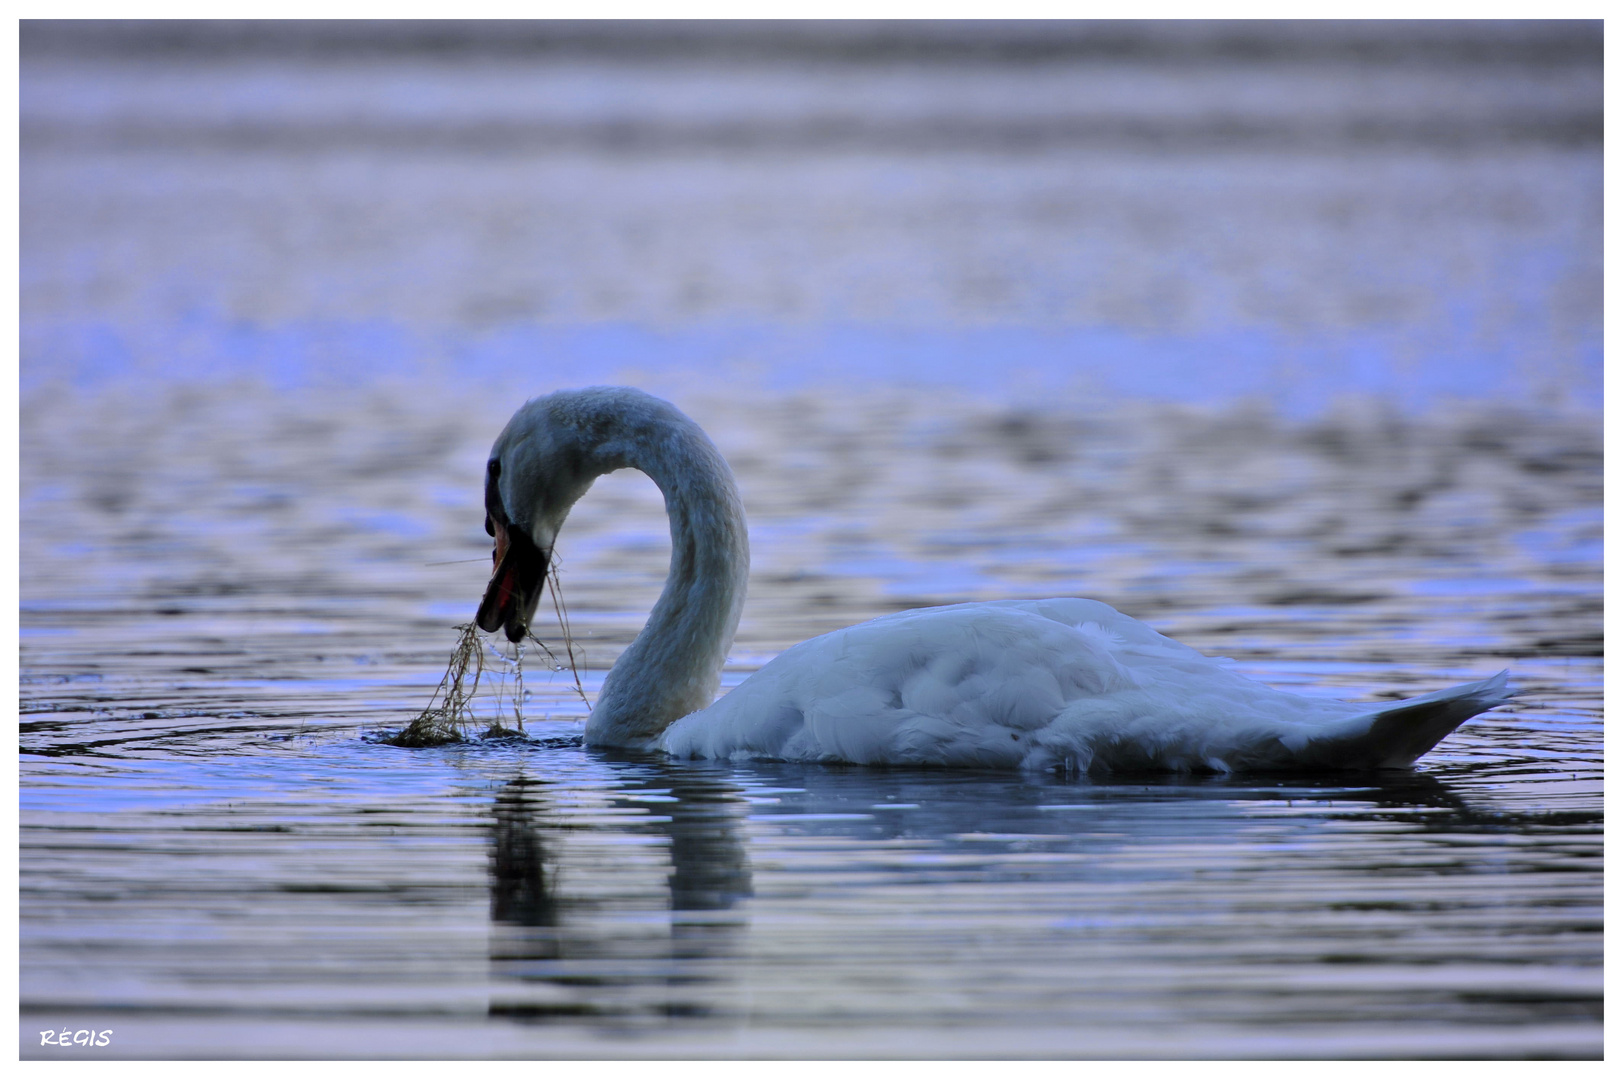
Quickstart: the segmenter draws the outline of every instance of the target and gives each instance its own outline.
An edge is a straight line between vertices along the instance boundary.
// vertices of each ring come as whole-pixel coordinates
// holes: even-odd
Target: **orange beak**
[[[549,554],[537,548],[521,528],[515,529],[493,521],[495,540],[493,555],[494,570],[476,616],[477,626],[487,633],[503,628],[509,641],[518,642],[526,635],[537,604],[549,561]]]

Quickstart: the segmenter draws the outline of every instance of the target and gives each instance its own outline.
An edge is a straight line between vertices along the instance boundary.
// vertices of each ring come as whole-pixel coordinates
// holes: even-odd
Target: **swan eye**
[[[496,537],[498,528],[506,525],[508,521],[501,499],[498,483],[500,468],[500,460],[492,458],[487,465],[487,478],[485,488],[485,504],[487,512],[485,527],[487,534]]]

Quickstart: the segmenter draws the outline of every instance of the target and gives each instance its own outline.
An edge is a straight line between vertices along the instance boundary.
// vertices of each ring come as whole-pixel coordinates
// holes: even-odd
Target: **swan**
[[[475,618],[479,628],[520,642],[529,630],[557,536],[572,506],[600,475],[626,467],[644,471],[663,492],[673,547],[668,578],[645,627],[609,671],[585,729],[586,745],[664,752],[675,757],[1050,770],[1070,772],[1352,770],[1408,766],[1468,718],[1508,701],[1507,674],[1378,707],[1295,695],[1262,685],[1098,601],[1072,598],[995,601],[904,611],[819,636],[790,648],[717,701],[721,670],[741,615],[750,563],[745,515],[730,468],[700,427],[668,402],[628,387],[594,387],[535,398],[519,409],[493,444],[485,476],[486,531],[494,537],[494,571]]]

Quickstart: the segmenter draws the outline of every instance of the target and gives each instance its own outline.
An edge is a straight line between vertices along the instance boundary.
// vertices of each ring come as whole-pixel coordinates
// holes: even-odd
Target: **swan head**
[[[502,629],[511,642],[524,638],[539,600],[556,537],[569,512],[600,474],[636,465],[638,447],[648,440],[650,427],[677,419],[689,424],[673,406],[638,390],[621,387],[597,387],[556,393],[529,401],[515,413],[494,443],[487,464],[485,489],[486,531],[494,538],[493,573],[475,620],[486,633]]]
[[[506,512],[499,489],[500,461],[493,457],[487,464],[486,504],[486,530],[494,539],[492,576],[476,615],[476,624],[487,633],[502,629],[510,641],[519,642],[526,635],[539,599],[551,555],[550,537],[545,545],[535,543],[527,529],[513,521]]]
[[[527,633],[542,590],[556,537],[571,507],[605,469],[590,445],[592,433],[581,425],[560,394],[531,401],[516,413],[493,445],[487,464],[485,489],[486,531],[494,538],[493,573],[476,616],[477,626],[488,633],[502,629],[510,641],[519,642]]]

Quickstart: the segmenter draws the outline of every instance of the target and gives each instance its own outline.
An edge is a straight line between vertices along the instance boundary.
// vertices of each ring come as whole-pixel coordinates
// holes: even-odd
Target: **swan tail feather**
[[[1518,692],[1508,688],[1508,669],[1487,679],[1446,689],[1352,717],[1307,744],[1298,756],[1303,764],[1342,769],[1370,769],[1407,767],[1470,718],[1509,701]]]

